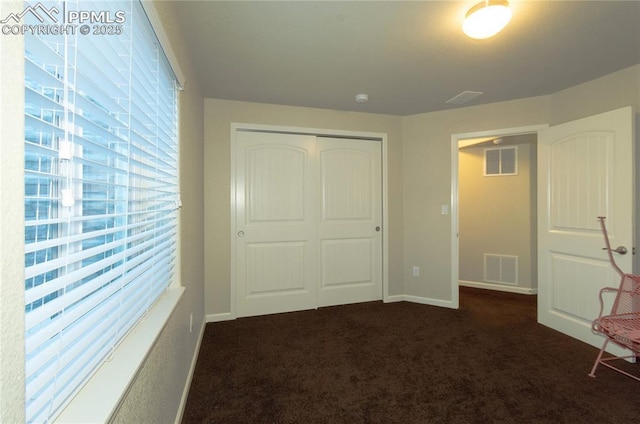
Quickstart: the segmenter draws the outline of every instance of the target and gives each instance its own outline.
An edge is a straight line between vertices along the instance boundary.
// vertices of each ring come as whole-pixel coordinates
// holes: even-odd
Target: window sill
[[[70,423],[102,423],[109,422],[138,372],[179,302],[184,292],[184,287],[170,287],[167,291],[148,312],[146,317],[139,322],[122,342],[115,351],[112,359],[104,363],[87,383],[53,422],[57,424]]]

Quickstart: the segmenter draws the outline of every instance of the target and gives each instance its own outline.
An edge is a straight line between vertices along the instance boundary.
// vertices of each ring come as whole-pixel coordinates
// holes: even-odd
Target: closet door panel
[[[236,132],[235,160],[236,192],[235,276],[237,316],[259,315],[315,308],[317,304],[317,246],[315,202],[316,181],[315,136],[248,132]]]
[[[319,137],[318,141],[320,196],[318,231],[320,247],[320,269],[319,306],[325,306],[377,300],[382,299],[382,246],[381,143],[377,141],[323,138]]]

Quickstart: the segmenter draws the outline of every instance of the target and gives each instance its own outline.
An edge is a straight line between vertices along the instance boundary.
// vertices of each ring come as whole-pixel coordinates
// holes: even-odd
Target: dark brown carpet
[[[207,324],[182,423],[240,424],[257,423],[479,423],[597,423],[640,424],[640,383],[604,367],[599,367],[596,380],[587,376],[597,353],[596,349],[536,323],[536,297],[464,288],[460,294],[461,308],[454,310],[403,302],[386,304],[379,302],[342,306]],[[636,374],[640,365],[627,364],[627,368]]]

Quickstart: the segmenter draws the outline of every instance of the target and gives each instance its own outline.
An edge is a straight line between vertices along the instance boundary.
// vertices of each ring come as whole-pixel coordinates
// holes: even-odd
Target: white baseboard
[[[383,300],[384,303],[391,303],[395,302],[404,301],[403,295],[391,295],[384,297]]]
[[[408,295],[388,295],[383,300],[384,303],[390,303],[404,301],[421,304],[455,309],[452,301]],[[490,283],[477,282],[460,280],[459,285],[461,286],[508,292],[531,295],[537,294],[537,289],[531,288],[525,288],[514,286],[502,285]],[[224,313],[208,314],[205,317],[206,323],[226,321],[237,319],[234,315],[229,312]]]
[[[455,309],[451,301],[446,301],[441,299],[427,298],[409,295],[396,295],[392,296],[388,296],[383,302],[388,303],[403,301],[427,305],[442,307]]]
[[[229,312],[225,313],[209,314],[205,316],[205,318],[207,323],[212,322],[216,322],[227,321],[236,319],[236,317]]]
[[[190,388],[195,370],[200,349],[203,338],[206,325],[207,321],[203,321],[201,327],[199,337],[195,349],[186,383],[183,392],[177,415],[176,416],[175,424],[180,424],[182,421]]]
[[[504,285],[489,283],[471,281],[459,280],[459,286],[483,289],[490,290],[507,292],[520,294],[533,295],[537,294],[537,288],[526,288],[515,286]]]

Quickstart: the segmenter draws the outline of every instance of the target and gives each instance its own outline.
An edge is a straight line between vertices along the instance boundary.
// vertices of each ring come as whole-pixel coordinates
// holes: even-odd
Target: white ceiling
[[[183,1],[176,1],[176,19],[187,41],[205,97],[398,115],[406,115],[460,107],[444,103],[464,90],[484,92],[464,106],[549,94],[630,66],[640,63],[640,1],[553,1],[511,0],[513,19],[505,30],[492,39],[472,40],[460,31],[465,12],[478,1]],[[367,92],[370,100],[365,104],[355,103],[354,95]]]

